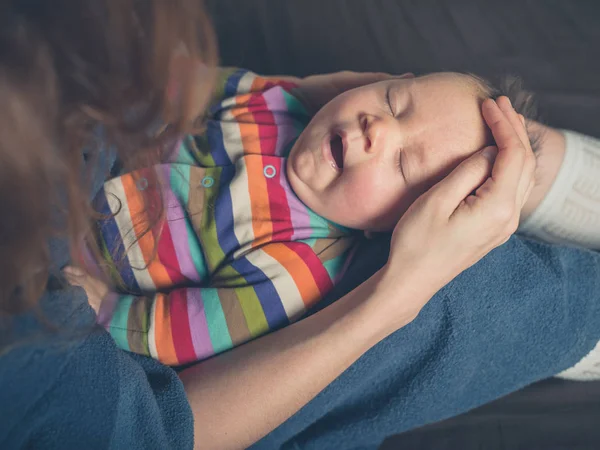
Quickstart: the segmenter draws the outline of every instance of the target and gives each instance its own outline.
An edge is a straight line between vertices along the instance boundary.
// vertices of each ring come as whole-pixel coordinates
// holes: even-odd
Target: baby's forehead
[[[415,106],[414,111],[416,116],[430,127],[436,128],[437,124],[455,128],[466,126],[481,126],[484,122],[481,107],[485,96],[477,82],[468,75],[449,72],[442,72],[423,76],[416,79],[413,85],[409,87],[411,99]]]
[[[476,94],[485,95],[489,89],[488,83],[482,78],[470,73],[450,72],[434,72],[420,75],[415,78],[417,80],[423,80],[440,82],[444,82],[451,86],[464,89]]]
[[[488,144],[488,129],[481,112],[483,97],[477,84],[466,75],[451,73],[429,74],[415,81],[413,100],[415,104],[413,117],[407,120],[405,130],[410,134],[409,141],[411,149],[419,149],[414,152],[408,151],[416,170],[428,171],[440,164],[448,164],[464,159]]]

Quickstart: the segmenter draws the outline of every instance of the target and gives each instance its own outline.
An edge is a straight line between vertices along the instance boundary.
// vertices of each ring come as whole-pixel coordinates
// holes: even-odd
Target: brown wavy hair
[[[34,307],[46,286],[50,269],[49,240],[54,237],[68,238],[75,250],[79,240],[86,232],[92,212],[89,207],[89,176],[82,175],[83,162],[82,149],[88,149],[86,166],[93,168],[101,144],[95,145],[93,135],[100,125],[103,131],[103,147],[114,145],[123,167],[138,167],[160,161],[176,135],[191,130],[210,95],[213,80],[211,68],[216,65],[216,46],[213,31],[200,0],[0,0],[0,97],[3,103],[0,113],[0,210],[3,215],[0,225],[0,315],[11,315]],[[151,135],[148,131],[160,120],[170,124],[161,134]],[[178,102],[166,93],[177,91]]]

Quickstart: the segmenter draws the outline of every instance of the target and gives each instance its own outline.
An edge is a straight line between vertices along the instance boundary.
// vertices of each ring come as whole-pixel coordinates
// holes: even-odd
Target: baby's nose
[[[384,143],[385,137],[385,125],[381,119],[376,118],[372,118],[368,120],[365,130],[365,152],[372,153],[378,151],[378,149],[382,148]]]

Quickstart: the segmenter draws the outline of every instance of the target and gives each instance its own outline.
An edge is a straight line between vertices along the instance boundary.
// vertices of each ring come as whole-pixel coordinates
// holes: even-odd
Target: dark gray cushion
[[[302,75],[340,70],[381,71],[400,73],[407,71],[418,73],[446,70],[468,71],[489,77],[510,73],[522,76],[528,86],[537,93],[544,116],[549,124],[600,136],[600,3],[596,0],[566,2],[562,0],[427,0],[423,1],[383,0],[213,0],[208,2],[217,26],[223,64],[245,67],[266,74],[285,74]]]

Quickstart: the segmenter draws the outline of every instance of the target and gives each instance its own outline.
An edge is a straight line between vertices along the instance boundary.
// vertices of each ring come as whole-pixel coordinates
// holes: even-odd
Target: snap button
[[[143,191],[148,188],[148,180],[145,178],[141,178],[136,181],[137,190],[138,189],[139,191]]]
[[[212,187],[214,184],[214,180],[213,178],[209,176],[205,176],[202,180],[201,183],[203,187],[208,188]]]
[[[266,167],[265,165],[263,172],[265,176],[266,177],[270,179],[275,177],[276,173],[277,173],[275,167],[272,165],[267,165]]]

